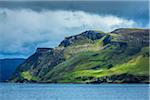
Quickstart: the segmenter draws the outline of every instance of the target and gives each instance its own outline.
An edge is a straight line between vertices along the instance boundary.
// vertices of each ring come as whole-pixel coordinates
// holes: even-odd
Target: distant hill
[[[15,58],[11,59],[0,59],[0,81],[5,81],[9,79],[15,71],[18,65],[20,65],[24,60],[25,62],[25,59],[19,58]]]
[[[38,48],[35,53],[31,56],[22,64],[18,67],[10,82],[29,82],[52,83],[148,83],[149,81],[149,29],[125,28],[120,28],[108,33],[105,33],[101,31],[90,30],[73,36],[67,37],[60,43],[58,47],[54,48]]]

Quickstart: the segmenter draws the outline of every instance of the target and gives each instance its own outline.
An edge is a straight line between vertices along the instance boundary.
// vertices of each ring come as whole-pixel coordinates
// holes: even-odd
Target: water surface
[[[147,84],[100,84],[96,85],[90,84],[18,84],[4,83],[0,83],[0,100],[149,100],[149,92],[148,94],[149,89],[149,85]]]

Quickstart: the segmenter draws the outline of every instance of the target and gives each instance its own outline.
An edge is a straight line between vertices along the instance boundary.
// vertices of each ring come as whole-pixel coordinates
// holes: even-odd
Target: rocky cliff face
[[[97,40],[103,37],[105,35],[103,34],[105,33],[91,30],[88,31],[86,31],[78,35],[74,35],[74,36],[67,37],[61,42],[59,46],[63,46],[66,47],[76,43],[77,41],[77,43],[81,41],[83,41],[82,45],[83,44],[88,42],[88,41],[85,40],[89,40],[89,42],[91,41]]]
[[[32,82],[55,83],[55,82],[62,83],[105,83],[103,82],[112,83],[134,83],[149,82],[149,71],[148,73],[149,65],[149,29],[138,29],[120,28],[122,29],[117,29],[109,33],[105,33],[100,31],[86,31],[78,35],[67,37],[62,41],[58,47],[54,48],[37,48],[36,52],[31,56],[23,63],[19,66],[15,73],[10,81],[13,82]]]
[[[33,79],[31,80],[38,79],[43,76],[50,70],[55,66],[60,63],[64,61],[63,50],[50,48],[37,48],[36,52],[31,56],[23,63],[17,68],[16,72],[13,77],[14,78],[16,78],[16,81],[20,81],[24,81],[24,78],[22,78],[23,76],[22,72],[24,72],[28,74],[28,76],[33,76],[29,78]],[[19,77],[19,80],[18,79]]]

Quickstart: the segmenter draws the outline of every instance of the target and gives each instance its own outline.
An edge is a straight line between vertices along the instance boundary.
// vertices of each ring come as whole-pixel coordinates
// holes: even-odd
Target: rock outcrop
[[[67,37],[61,42],[59,46],[63,46],[66,47],[75,43],[76,42],[78,42],[82,40],[85,41],[85,39],[88,39],[92,41],[97,40],[103,37],[105,35],[103,34],[105,33],[96,31],[88,30],[90,31],[86,31],[78,35],[74,35],[74,36]]]

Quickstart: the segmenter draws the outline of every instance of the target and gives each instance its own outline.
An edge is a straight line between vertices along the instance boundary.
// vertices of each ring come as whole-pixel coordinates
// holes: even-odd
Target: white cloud
[[[34,51],[37,46],[44,47],[48,47],[57,46],[57,45],[64,37],[69,36],[73,34],[77,34],[83,31],[91,29],[100,30],[107,32],[111,31],[114,29],[122,27],[138,27],[136,22],[135,21],[126,19],[117,17],[118,16],[106,15],[102,15],[92,14],[81,11],[73,11],[75,12],[69,11],[52,11],[50,10],[38,12],[28,9],[16,10],[4,9],[0,9],[0,52],[11,53],[18,53],[26,55]]]

